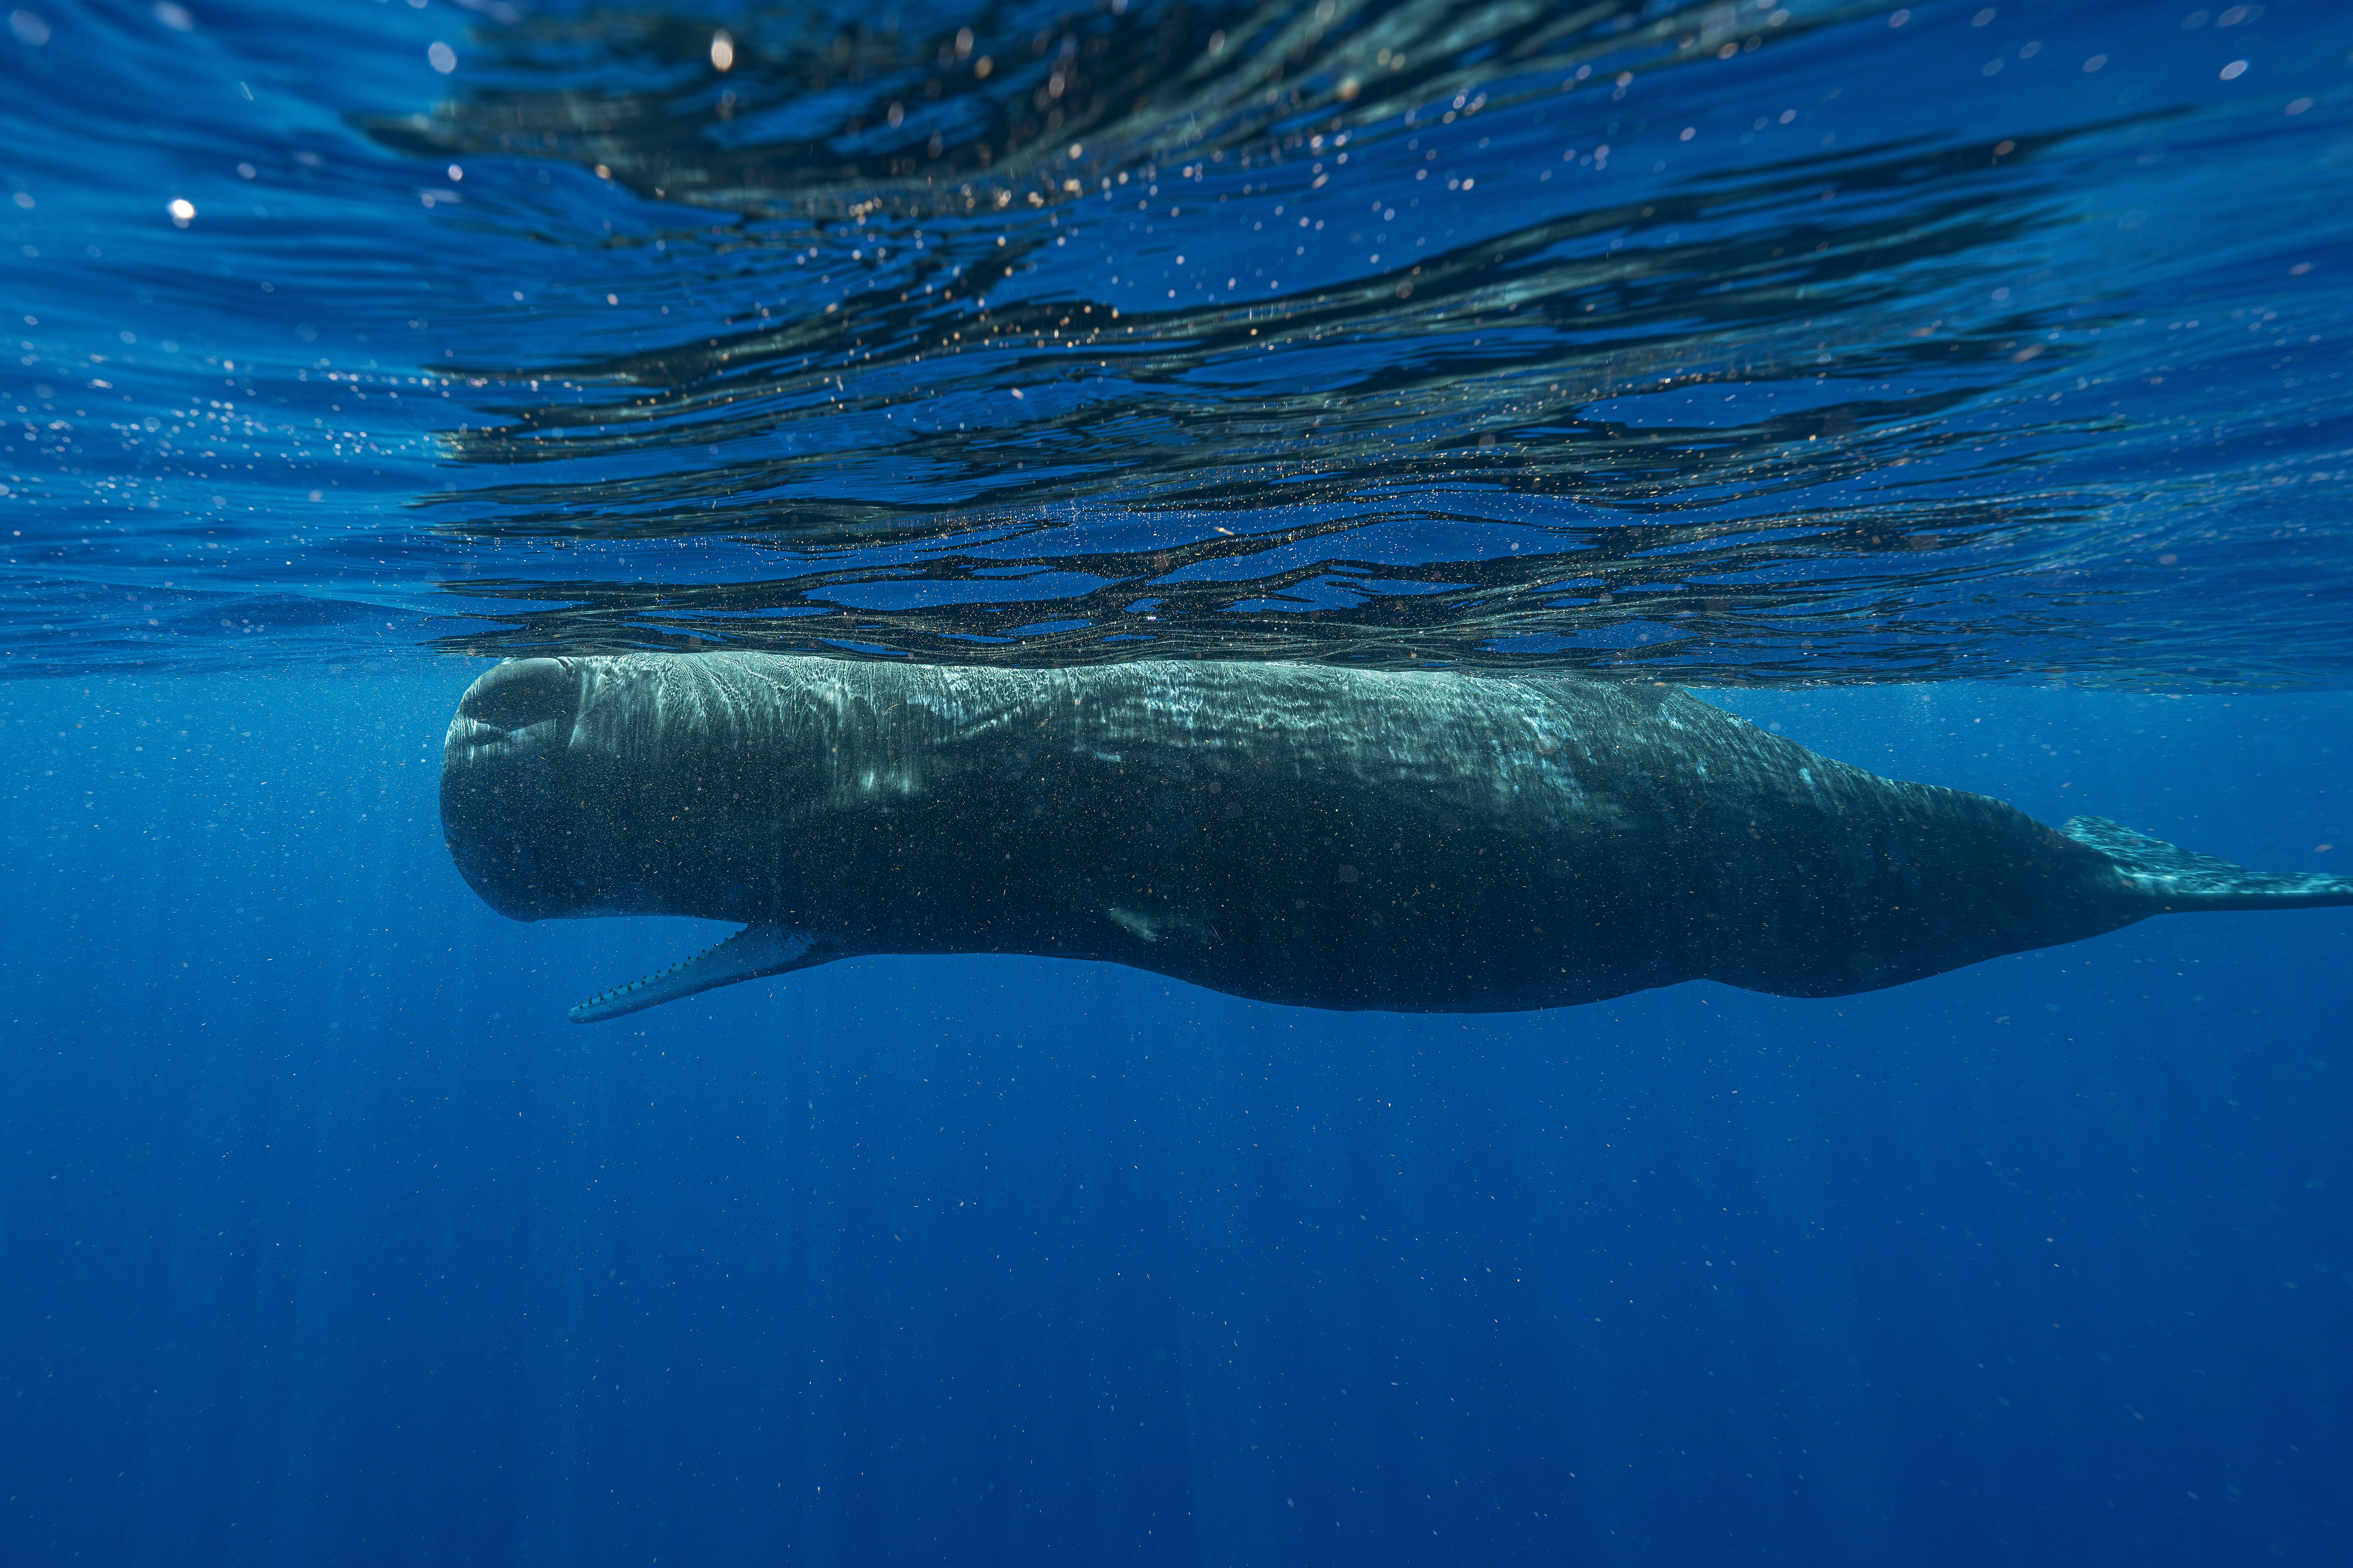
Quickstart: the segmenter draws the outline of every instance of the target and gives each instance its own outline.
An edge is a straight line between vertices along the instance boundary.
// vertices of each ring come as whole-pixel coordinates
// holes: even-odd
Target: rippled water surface
[[[2353,17],[2316,2],[2247,6],[1346,4],[642,8],[402,1],[61,6],[41,0],[0,36],[9,357],[1,650],[17,671],[375,659],[407,651],[724,646],[1045,664],[1177,654],[1624,668],[1718,681],[2062,674],[2108,682],[2337,684],[2353,666],[2346,531]]]

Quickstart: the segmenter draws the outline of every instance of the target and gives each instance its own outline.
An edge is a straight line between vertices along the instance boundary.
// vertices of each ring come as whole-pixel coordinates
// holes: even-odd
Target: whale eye
[[[576,700],[579,680],[560,660],[550,658],[531,658],[501,664],[477,679],[460,704],[460,714],[507,731],[554,719],[570,719]]]

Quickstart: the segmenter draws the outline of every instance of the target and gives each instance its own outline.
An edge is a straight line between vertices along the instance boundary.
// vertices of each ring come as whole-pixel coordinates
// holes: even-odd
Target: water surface
[[[25,319],[10,395],[6,656],[42,669],[361,660],[422,645],[475,652],[726,646],[1018,663],[1218,655],[1620,669],[1768,681],[2043,674],[2187,687],[2338,681],[2346,661],[2348,83],[2353,28],[2314,3],[2165,13],[2125,6],[1165,5],[739,8],[712,13],[348,2],[325,8],[90,6],[11,24],[1,120],[16,202],[5,288]]]

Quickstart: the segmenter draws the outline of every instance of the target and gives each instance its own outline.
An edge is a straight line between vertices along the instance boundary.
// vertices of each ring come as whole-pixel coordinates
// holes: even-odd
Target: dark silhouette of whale
[[[1828,997],[1889,986],[2007,953],[2084,939],[2161,913],[2353,904],[2353,880],[2257,874],[2086,816],[2056,831],[1988,796],[1874,776],[1660,685],[1253,663],[1149,662],[1050,671],[933,667],[744,654],[533,658],[499,665],[467,690],[446,739],[441,802],[447,841],[461,875],[492,908],[520,920],[654,912],[744,921],[746,930],[699,956],[580,1005],[575,1020],[605,1019],[711,987],[866,953],[1017,952],[1122,963],[1245,997],[1324,1008],[1465,1012],[1547,1008],[1701,978],[1782,995]]]

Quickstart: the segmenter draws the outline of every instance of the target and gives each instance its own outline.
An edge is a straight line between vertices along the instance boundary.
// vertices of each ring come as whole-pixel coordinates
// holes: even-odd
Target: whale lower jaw
[[[574,1023],[586,1024],[605,1021],[712,988],[823,963],[844,954],[817,933],[781,923],[756,921],[702,952],[633,982],[602,993],[572,1007],[567,1015]]]

